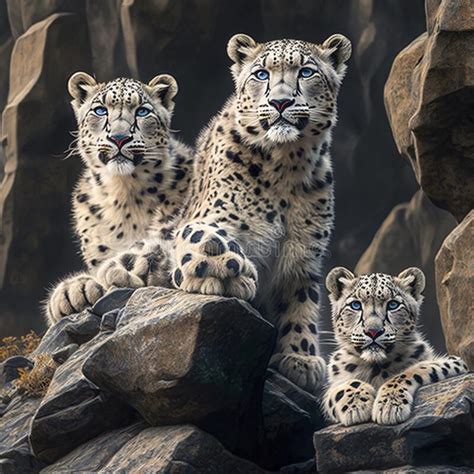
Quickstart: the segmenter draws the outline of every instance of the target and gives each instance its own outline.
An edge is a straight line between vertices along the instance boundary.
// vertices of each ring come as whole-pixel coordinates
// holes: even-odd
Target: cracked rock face
[[[467,374],[421,388],[416,397],[413,417],[400,425],[386,426],[369,423],[348,427],[335,425],[315,433],[314,440],[318,471],[333,471],[344,472],[368,469],[382,469],[410,465],[414,466],[447,465],[464,467],[469,466],[474,467],[474,453],[472,449],[473,430],[474,374]]]
[[[448,351],[461,357],[465,360],[471,370],[474,370],[474,238],[474,209],[465,218],[446,238],[436,257],[436,272],[437,294],[444,334]]]
[[[459,223],[474,206],[474,142],[472,130],[472,109],[474,105],[474,19],[471,2],[440,0],[429,0],[426,4],[428,31],[410,44],[396,58],[385,87],[385,102],[394,137],[400,152],[411,164],[419,184],[434,203],[452,213]]]

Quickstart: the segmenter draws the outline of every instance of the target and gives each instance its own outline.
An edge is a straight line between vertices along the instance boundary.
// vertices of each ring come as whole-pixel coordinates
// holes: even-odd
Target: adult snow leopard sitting
[[[70,78],[68,86],[78,126],[78,135],[75,147],[85,165],[85,169],[76,186],[73,195],[73,218],[75,232],[80,242],[81,253],[88,271],[70,276],[57,285],[50,295],[46,308],[48,322],[53,323],[64,316],[81,311],[85,307],[91,305],[111,286],[169,285],[168,254],[155,245],[171,238],[170,226],[182,207],[189,186],[192,164],[192,150],[170,136],[170,123],[174,107],[173,98],[177,92],[177,83],[171,75],[158,75],[147,84],[131,79],[121,78],[102,84],[84,72],[78,72]],[[101,263],[114,257],[121,258],[125,269],[136,268],[133,278],[127,271],[108,272],[105,278],[101,278]],[[140,260],[126,252],[131,249],[142,250]],[[153,239],[144,244],[141,240],[151,235]]]
[[[351,51],[350,41],[341,35],[333,35],[321,45],[295,40],[279,40],[260,44],[246,35],[240,34],[233,37],[228,44],[228,53],[234,64],[231,68],[237,90],[201,135],[197,145],[191,193],[175,237],[173,281],[177,287],[189,292],[233,296],[252,301],[278,328],[279,336],[271,364],[295,383],[310,391],[316,391],[324,379],[326,363],[318,354],[319,287],[322,263],[333,227],[334,213],[333,176],[329,150],[337,113],[337,97]],[[112,264],[109,271],[118,271]]]

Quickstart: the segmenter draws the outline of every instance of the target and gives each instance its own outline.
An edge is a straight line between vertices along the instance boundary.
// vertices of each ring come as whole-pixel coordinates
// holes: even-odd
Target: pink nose
[[[274,99],[269,101],[270,105],[272,105],[277,111],[281,113],[287,108],[292,105],[296,101],[293,99],[282,99],[276,100],[278,99]]]
[[[373,339],[377,338],[377,337],[383,333],[383,329],[380,329],[370,328],[366,330],[365,329],[365,334],[370,336]]]
[[[120,148],[126,143],[132,139],[132,137],[131,136],[123,135],[113,135],[107,138],[113,142]]]

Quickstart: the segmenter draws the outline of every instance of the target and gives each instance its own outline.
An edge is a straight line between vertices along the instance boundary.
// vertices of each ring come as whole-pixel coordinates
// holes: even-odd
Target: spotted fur
[[[419,268],[409,268],[395,277],[379,273],[356,276],[346,269],[338,266],[329,273],[326,282],[330,295],[334,332],[338,347],[331,357],[328,367],[328,385],[324,402],[325,411],[329,419],[347,426],[372,420],[380,424],[398,424],[408,419],[411,413],[414,397],[419,387],[466,372],[468,366],[457,356],[436,356],[431,346],[417,329],[417,323],[423,298],[422,293],[425,286],[425,277]]]
[[[72,104],[78,124],[78,131],[75,149],[82,159],[85,169],[73,193],[73,222],[87,272],[72,276],[61,282],[52,292],[47,307],[47,316],[50,323],[57,321],[60,317],[76,312],[93,303],[111,286],[142,286],[146,284],[169,285],[169,255],[161,249],[172,236],[172,226],[182,207],[189,187],[192,165],[191,150],[171,136],[170,125],[174,105],[172,100],[177,91],[176,81],[169,75],[157,76],[147,84],[131,79],[120,78],[107,83],[98,83],[86,73],[75,73],[69,81],[69,90],[74,100]],[[142,241],[152,235],[153,240]]]
[[[350,42],[341,35],[334,35],[321,45],[293,40],[280,40],[261,44],[246,35],[236,35],[229,42],[228,53],[233,62],[232,70],[236,92],[200,136],[197,146],[190,201],[184,214],[183,224],[176,232],[173,279],[176,286],[187,291],[239,297],[250,301],[278,326],[279,336],[271,364],[297,384],[310,391],[316,391],[324,378],[325,363],[318,353],[319,286],[322,260],[327,248],[334,221],[333,173],[329,152],[332,130],[336,120],[336,100],[350,53]],[[269,77],[264,80],[255,76],[258,70],[265,70]],[[302,68],[311,68],[310,77],[302,77]]]

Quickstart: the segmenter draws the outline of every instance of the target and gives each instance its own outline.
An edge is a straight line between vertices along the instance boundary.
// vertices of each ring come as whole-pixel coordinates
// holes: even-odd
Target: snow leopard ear
[[[82,105],[88,96],[98,85],[98,84],[95,78],[84,72],[75,72],[70,78],[68,82],[68,88],[69,94],[73,97],[74,101],[78,106]]]
[[[235,34],[229,41],[227,47],[227,52],[229,57],[234,63],[231,68],[231,70],[235,80],[236,80],[245,62],[250,58],[254,58],[258,52],[261,45],[248,35],[244,34]]]
[[[147,85],[149,92],[152,96],[158,97],[165,108],[171,112],[173,111],[174,105],[173,99],[176,95],[178,91],[178,85],[176,80],[173,76],[166,74],[162,74],[153,78]]]
[[[342,34],[334,34],[324,41],[322,45],[323,50],[325,50],[327,57],[329,61],[339,75],[343,75],[346,69],[345,63],[348,61],[352,53],[352,45],[350,40]]]
[[[328,274],[326,280],[326,287],[330,294],[333,299],[337,301],[342,295],[344,289],[356,278],[354,274],[349,270],[343,267],[336,267],[331,270]]]
[[[422,301],[422,293],[425,288],[426,283],[426,279],[424,274],[419,268],[415,267],[410,267],[399,274],[396,278],[397,282],[403,287],[418,301]]]

